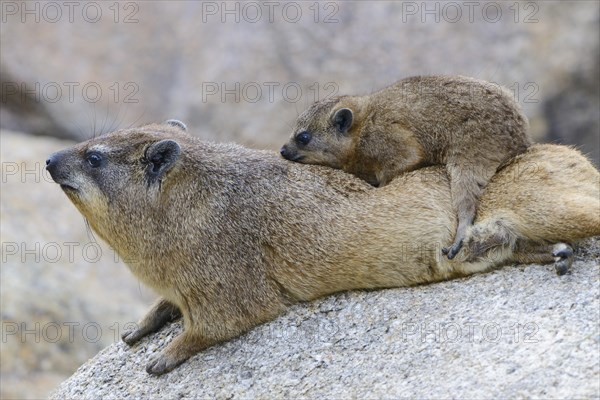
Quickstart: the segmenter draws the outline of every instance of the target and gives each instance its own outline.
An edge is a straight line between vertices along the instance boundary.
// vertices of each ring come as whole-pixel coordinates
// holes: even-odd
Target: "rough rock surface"
[[[145,373],[145,366],[151,355],[161,350],[182,329],[179,321],[143,340],[132,349],[123,343],[113,344],[84,365],[52,394],[51,399],[226,398],[563,398],[597,398],[600,394],[600,283],[600,237],[588,239],[585,247],[579,249],[571,274],[559,278],[551,266],[510,266],[489,273],[431,285],[370,292],[343,293],[305,304],[296,305],[286,314],[236,339],[206,350],[167,375],[156,378]]]
[[[314,100],[333,94],[365,94],[409,75],[462,73],[508,86],[527,113],[536,139],[578,144],[599,163],[600,83],[598,68],[600,26],[598,1],[526,1],[431,2],[405,1],[288,2],[275,2],[271,13],[263,2],[119,2],[74,3],[72,13],[65,2],[37,3],[7,2],[17,9],[4,11],[0,39],[2,58],[0,78],[3,89],[0,123],[3,128],[80,140],[115,127],[179,117],[206,139],[226,140],[276,149],[286,140],[294,118]]]

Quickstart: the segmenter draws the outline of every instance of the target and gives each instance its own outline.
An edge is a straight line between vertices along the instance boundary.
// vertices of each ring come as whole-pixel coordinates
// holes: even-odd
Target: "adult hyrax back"
[[[303,163],[323,165],[341,169],[356,175],[374,185],[383,186],[400,174],[428,165],[445,164],[451,183],[452,202],[458,219],[458,226],[452,247],[445,250],[451,260],[461,248],[467,227],[471,225],[475,215],[479,196],[500,165],[526,150],[531,144],[527,120],[511,93],[497,85],[466,77],[427,76],[407,78],[377,92],[364,96],[342,96],[315,103],[298,118],[290,140],[281,148],[281,154],[287,159]]]
[[[139,328],[123,336],[130,345],[182,314],[185,330],[148,364],[147,370],[155,375],[167,372],[200,350],[233,337],[284,312],[290,304],[344,290],[403,286],[436,281],[481,271],[528,256],[527,261],[552,262],[547,242],[572,240],[600,234],[599,173],[577,151],[562,146],[535,146],[493,178],[488,188],[489,198],[483,197],[479,217],[493,229],[501,219],[511,230],[506,243],[492,242],[498,257],[489,257],[485,250],[470,262],[441,258],[441,244],[450,239],[456,223],[452,209],[448,178],[442,168],[432,167],[405,174],[379,190],[351,175],[333,169],[287,162],[273,153],[247,149],[240,146],[206,143],[185,133],[177,123],[121,130],[80,144],[52,155],[46,162],[50,174],[85,217],[95,232],[113,247],[137,277],[160,294],[161,299],[140,323]],[[498,231],[483,229],[466,242],[479,251]]]

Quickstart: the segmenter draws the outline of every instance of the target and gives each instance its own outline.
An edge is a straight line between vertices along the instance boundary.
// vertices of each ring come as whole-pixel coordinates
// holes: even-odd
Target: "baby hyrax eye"
[[[312,136],[309,132],[303,131],[297,135],[295,139],[297,143],[301,144],[302,145],[306,145],[311,141],[312,137]]]
[[[89,164],[92,168],[96,168],[100,166],[102,163],[103,158],[102,157],[99,153],[95,152],[90,152],[92,153],[87,154],[86,159]]]

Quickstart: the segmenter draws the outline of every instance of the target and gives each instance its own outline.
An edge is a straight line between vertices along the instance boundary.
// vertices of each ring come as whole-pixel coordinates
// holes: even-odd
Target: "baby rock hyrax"
[[[175,318],[182,316],[185,330],[147,364],[148,373],[163,374],[205,348],[234,337],[283,313],[289,305],[344,290],[406,286],[443,280],[479,272],[511,262],[553,263],[556,255],[559,264],[570,263],[570,248],[553,248],[552,244],[600,234],[599,176],[594,167],[573,148],[551,145],[533,146],[494,176],[481,198],[476,222],[465,238],[465,250],[475,249],[467,260],[462,253],[452,261],[440,255],[441,244],[450,240],[456,225],[447,175],[442,167],[430,167],[404,174],[380,190],[355,177],[335,169],[289,162],[272,152],[252,150],[237,145],[206,143],[186,133],[182,124],[172,122],[122,130],[95,138],[49,156],[46,169],[101,239],[109,243],[134,274],[161,296],[135,330],[123,334],[123,340],[130,346]]]
[[[281,149],[282,156],[289,160],[310,164],[317,164],[345,170],[377,186],[384,186],[401,173],[429,165],[445,164],[450,178],[453,208],[459,220],[452,247],[442,249],[449,259],[453,258],[461,248],[467,228],[471,225],[476,213],[478,198],[498,167],[514,156],[525,151],[531,145],[527,119],[509,91],[487,82],[461,76],[427,76],[407,78],[370,95],[362,96],[342,96],[315,103],[298,118],[290,139]]]

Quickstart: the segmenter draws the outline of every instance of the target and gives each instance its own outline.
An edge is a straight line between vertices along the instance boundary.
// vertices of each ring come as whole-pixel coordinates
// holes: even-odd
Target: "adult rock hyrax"
[[[525,151],[531,144],[527,119],[509,91],[491,83],[461,76],[429,76],[407,78],[377,92],[364,96],[342,96],[315,103],[298,118],[290,139],[281,149],[281,154],[289,160],[338,168],[356,175],[374,185],[383,186],[401,173],[429,165],[444,164],[450,177],[452,200],[458,223],[452,246],[443,250],[450,260],[455,257],[462,245],[467,230],[475,217],[478,198],[498,167],[511,158]]]
[[[146,366],[149,373],[162,375],[202,349],[233,337],[281,314],[290,304],[345,290],[396,287],[438,281],[479,272],[510,262],[552,263],[551,242],[570,242],[600,233],[599,174],[583,156],[571,148],[553,145],[535,145],[493,177],[481,200],[473,236],[467,235],[465,248],[479,251],[468,260],[462,258],[464,251],[452,261],[441,255],[441,245],[451,238],[456,225],[447,175],[442,167],[430,167],[404,174],[385,187],[376,189],[356,177],[334,169],[288,162],[275,153],[247,149],[237,145],[207,143],[185,133],[178,124],[158,124],[113,132],[53,154],[47,161],[47,170],[101,238],[113,247],[137,277],[160,294],[160,300],[140,322],[138,328],[123,335],[124,342],[132,344],[182,314],[185,330]],[[564,251],[555,256],[566,258]]]

